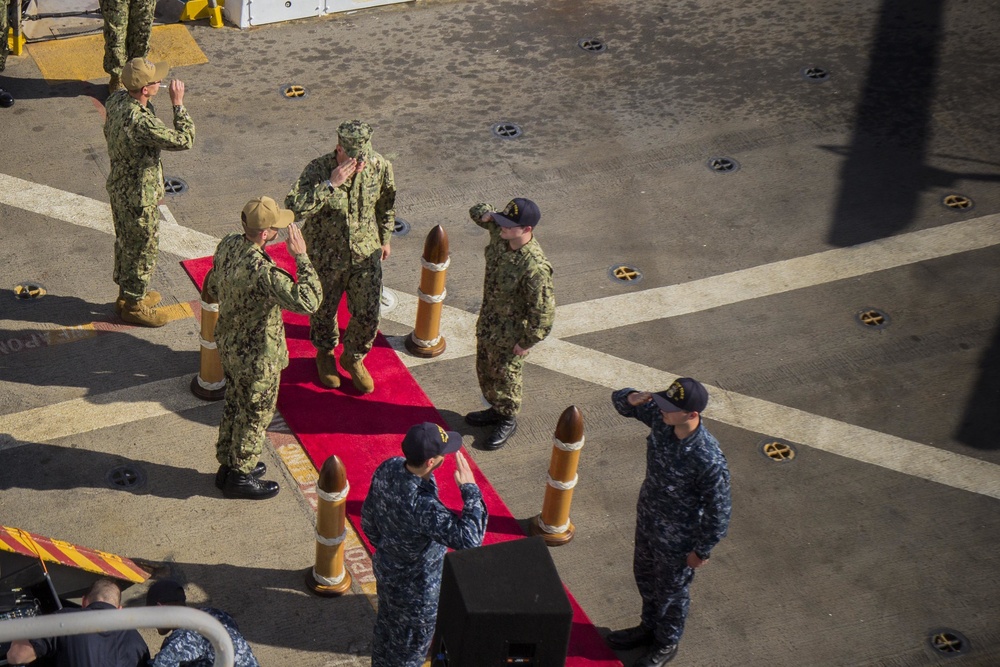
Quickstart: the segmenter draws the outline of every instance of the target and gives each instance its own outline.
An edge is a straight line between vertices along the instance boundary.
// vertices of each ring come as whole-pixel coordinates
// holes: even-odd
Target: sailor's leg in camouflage
[[[103,30],[105,43],[104,70],[110,75],[119,76],[123,66],[127,62],[126,55],[126,44],[129,16],[129,0],[100,0],[99,4],[104,20],[104,26]]]
[[[146,294],[158,256],[159,209],[155,206],[135,207],[112,196],[111,203],[116,236],[115,247],[114,280],[120,287],[125,299],[141,300]]]
[[[479,384],[485,398],[500,415],[513,416],[519,412],[522,400],[522,378],[523,358],[513,353],[513,345],[499,344],[483,336],[477,339],[476,367]]]
[[[272,420],[275,409],[281,370],[276,369],[256,377],[251,373],[225,374],[227,382],[223,420],[217,445],[217,458],[220,463],[242,473],[250,473],[257,464],[263,445],[266,429]]]
[[[372,667],[422,667],[433,637],[435,622],[433,617],[429,622],[425,619],[409,618],[397,607],[393,612],[389,604],[383,605],[380,597],[380,602],[374,630],[372,652]]]
[[[126,61],[139,57],[143,58],[148,55],[150,38],[156,0],[129,0],[127,34],[125,40]]]
[[[338,307],[347,284],[349,270],[338,265],[324,264],[314,260],[314,265],[321,283],[323,294],[323,301],[318,311],[310,317],[310,340],[319,352],[333,350],[339,342],[339,333],[337,317]]]
[[[678,643],[682,634],[689,606],[689,587],[694,575],[694,570],[686,565],[686,554],[669,550],[649,539],[651,531],[637,521],[633,567],[636,583],[642,597],[642,624],[653,630],[656,641],[664,645]]]
[[[8,44],[8,36],[9,26],[8,24],[9,0],[0,0],[0,35],[2,35],[2,39],[0,39],[0,72],[4,71],[9,47]]]
[[[380,318],[382,280],[382,269],[379,250],[361,263],[353,266],[348,279],[347,288],[348,307],[351,317],[345,332],[343,359],[361,359],[370,351],[378,331]]]

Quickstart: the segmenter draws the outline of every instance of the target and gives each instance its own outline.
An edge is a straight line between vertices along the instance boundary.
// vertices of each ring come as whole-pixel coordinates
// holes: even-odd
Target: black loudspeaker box
[[[561,667],[565,664],[573,612],[549,551],[542,537],[534,537],[449,553],[445,559],[436,630],[432,646],[432,664],[436,667],[499,667],[514,666]]]

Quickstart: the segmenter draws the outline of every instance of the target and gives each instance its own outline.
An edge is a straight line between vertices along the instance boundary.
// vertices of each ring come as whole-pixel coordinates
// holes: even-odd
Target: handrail
[[[232,641],[224,626],[215,618],[200,610],[176,606],[159,606],[132,609],[94,610],[83,613],[59,613],[35,617],[0,621],[0,643],[21,639],[73,635],[142,628],[183,628],[198,632],[210,641],[215,651],[214,667],[234,667],[235,656]]]

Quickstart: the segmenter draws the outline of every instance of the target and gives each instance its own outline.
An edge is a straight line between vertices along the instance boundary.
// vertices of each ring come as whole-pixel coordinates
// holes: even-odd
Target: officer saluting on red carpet
[[[249,201],[242,211],[243,233],[230,234],[220,242],[213,259],[213,268],[205,280],[209,293],[217,297],[220,305],[215,334],[226,381],[225,405],[216,448],[220,465],[215,482],[227,498],[267,499],[279,493],[278,483],[259,479],[267,470],[259,459],[266,430],[275,410],[281,370],[288,366],[288,353],[281,313],[282,308],[305,314],[316,313],[322,300],[322,290],[318,277],[306,252],[306,243],[294,223],[294,213],[280,208],[274,200],[265,196]],[[298,283],[264,252],[264,246],[276,238],[280,228],[289,228],[288,251],[296,260]]]

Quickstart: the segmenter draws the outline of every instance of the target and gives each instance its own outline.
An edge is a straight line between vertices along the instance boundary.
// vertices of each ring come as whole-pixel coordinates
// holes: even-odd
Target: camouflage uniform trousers
[[[322,255],[312,258],[320,280],[324,297],[320,308],[310,319],[310,338],[317,350],[325,351],[332,350],[337,346],[339,339],[337,316],[341,295],[346,292],[348,309],[351,317],[344,335],[342,359],[363,359],[371,349],[378,330],[380,319],[382,280],[381,249],[360,262],[345,266],[341,264],[322,262]]]
[[[372,651],[372,667],[422,667],[432,641],[436,623],[436,614],[426,618],[414,617],[404,599],[401,600],[381,581],[377,593],[379,607],[374,627]]]
[[[105,43],[104,70],[110,75],[120,75],[124,64],[135,57],[147,57],[156,0],[100,0],[99,4],[104,20],[104,37]]]
[[[141,300],[146,294],[158,256],[158,236],[160,212],[157,206],[135,206],[112,195],[111,204],[115,232],[113,280],[119,286],[126,299]]]
[[[233,371],[223,360],[223,367],[226,384],[225,403],[216,448],[218,462],[242,473],[248,473],[253,470],[262,451],[265,434],[275,411],[281,370],[276,363],[273,368]]]
[[[476,361],[476,369],[480,388],[485,398],[500,415],[513,416],[519,412],[522,400],[522,372],[524,359],[513,352],[514,343],[501,343],[480,334],[477,338]]]
[[[686,561],[690,548],[684,548],[686,540],[673,544],[654,537],[662,532],[662,526],[657,525],[655,518],[645,518],[640,515],[637,520],[633,566],[634,577],[642,599],[641,621],[645,627],[653,629],[655,638],[658,643],[665,645],[678,643],[683,633],[690,602],[689,588],[695,573],[694,569],[687,566]]]

